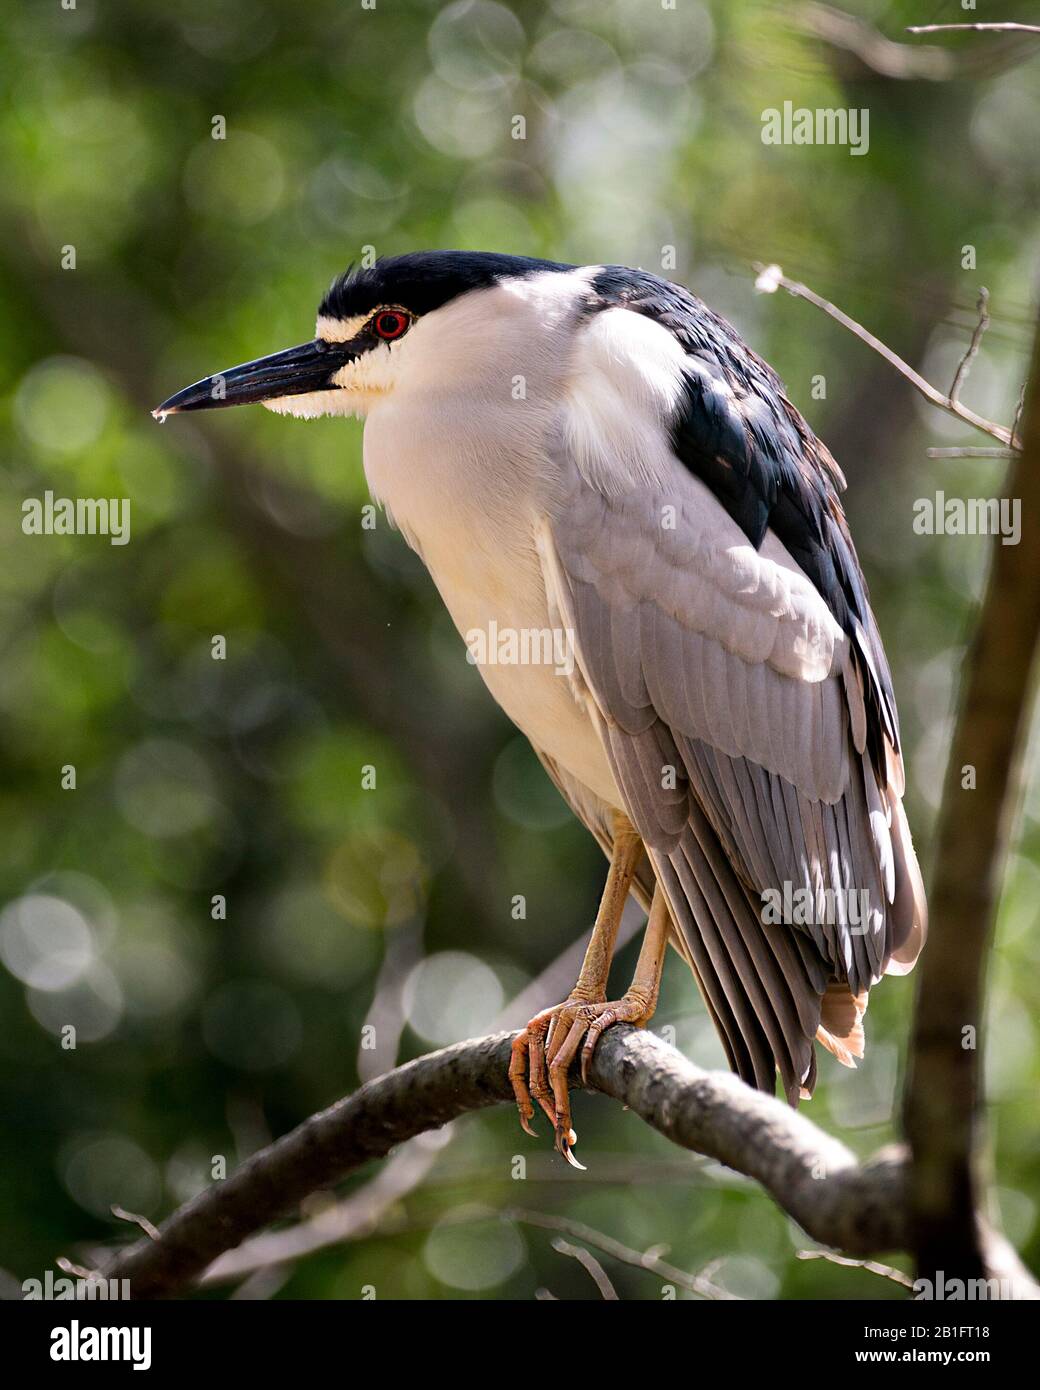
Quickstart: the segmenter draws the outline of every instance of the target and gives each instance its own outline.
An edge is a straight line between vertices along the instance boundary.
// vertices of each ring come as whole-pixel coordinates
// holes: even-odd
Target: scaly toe
[[[615,1009],[609,1009],[591,1023],[583,1045],[580,1062],[580,1070],[583,1084],[588,1085],[588,1068],[599,1040],[603,1033],[617,1021],[618,1017]]]
[[[509,1072],[509,1077],[512,1087],[522,1129],[533,1137],[537,1137],[529,1123],[535,1112],[531,1096],[526,1083],[527,1059],[529,1041],[526,1029],[514,1041],[512,1045]]]

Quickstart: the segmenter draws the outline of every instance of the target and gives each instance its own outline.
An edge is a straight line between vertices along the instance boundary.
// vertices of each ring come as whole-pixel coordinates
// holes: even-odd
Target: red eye
[[[409,326],[410,319],[404,312],[393,310],[386,310],[377,314],[373,321],[373,326],[376,333],[381,339],[389,341],[401,337]]]

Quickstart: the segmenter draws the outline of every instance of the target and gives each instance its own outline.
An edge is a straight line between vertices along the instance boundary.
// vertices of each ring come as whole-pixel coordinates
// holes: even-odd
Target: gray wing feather
[[[568,487],[540,544],[546,585],[556,609],[574,635],[582,699],[592,701],[616,782],[664,883],[686,954],[735,1068],[752,1083],[770,1089],[775,1066],[789,1096],[812,1083],[813,1042],[829,983],[839,980],[857,999],[886,970],[907,969],[922,935],[920,882],[896,788],[879,786],[867,755],[867,719],[861,674],[846,638],[793,560],[769,537],[760,554],[747,544],[708,491],[677,466],[666,493],[644,481],[619,496],[605,494],[564,464]],[[811,921],[767,928],[761,919],[762,891],[786,884],[811,896]],[[686,538],[657,524],[663,503],[677,501],[687,529]],[[865,922],[850,921],[848,894],[863,889],[868,900]]]

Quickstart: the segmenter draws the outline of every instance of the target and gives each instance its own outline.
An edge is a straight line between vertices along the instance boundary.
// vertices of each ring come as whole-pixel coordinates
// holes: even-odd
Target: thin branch
[[[980,346],[982,338],[990,324],[990,318],[988,310],[989,290],[981,286],[977,303],[978,319],[968,347],[957,368],[949,392],[948,399],[951,406],[957,405],[960,390],[969,373]]]
[[[958,78],[998,74],[1028,58],[1029,46],[1020,44],[1013,35],[982,45],[951,46],[940,44],[913,44],[890,39],[865,20],[828,5],[810,0],[794,7],[789,16],[798,28],[818,39],[831,50],[831,64],[845,81],[858,81],[879,76],[886,79],[943,81]]]
[[[446,1171],[439,1187],[470,1188],[489,1179],[490,1170],[453,1169],[446,1154],[457,1128],[451,1125],[441,1131],[420,1135],[393,1153],[371,1179],[348,1195],[298,1223],[262,1232],[219,1257],[205,1272],[199,1283],[206,1286],[234,1283],[268,1267],[289,1265],[329,1247],[414,1228],[401,1213],[403,1204],[427,1177],[436,1162]],[[700,1166],[686,1159],[658,1160],[627,1154],[618,1159],[597,1152],[594,1171],[582,1180],[627,1186],[637,1180],[650,1184],[679,1184],[689,1193],[705,1181]],[[533,1155],[528,1165],[529,1178],[551,1180],[556,1159],[553,1149]]]
[[[113,1205],[110,1209],[113,1216],[120,1220],[135,1224],[151,1239],[156,1240],[160,1239],[158,1229],[146,1216],[130,1212],[118,1205]]]
[[[1001,459],[1009,459],[1016,456],[1017,450],[1009,448],[1000,448],[974,447],[929,447],[926,451],[927,457],[935,459],[972,458]]]
[[[924,34],[940,32],[957,31],[1020,33],[1040,35],[1040,25],[1027,24],[1015,22],[979,22],[977,23],[963,23],[933,24],[921,26],[908,26],[906,32],[914,34]]]
[[[275,1297],[291,1276],[292,1271],[284,1267],[272,1266],[262,1270],[255,1272],[230,1294],[230,1301],[266,1301]]]
[[[392,1067],[398,1055],[401,1039],[407,1023],[407,1012],[404,1005],[404,990],[409,975],[422,957],[422,929],[414,918],[389,934],[382,962],[377,974],[372,1000],[360,1031],[362,1036],[374,1039],[376,1044],[371,1051],[359,1046],[356,1065],[360,1081],[365,1082]]]
[[[957,54],[946,47],[937,45],[913,45],[892,40],[864,20],[825,4],[807,2],[796,9],[794,17],[799,27],[837,50],[853,56],[866,72],[892,79],[944,80],[956,75]]]
[[[757,262],[754,267],[757,273],[756,288],[765,293],[773,293],[780,287],[794,297],[805,299],[826,313],[885,359],[931,403],[1009,447],[1013,446],[1012,431],[979,415],[933,386],[883,342],[833,304],[803,284],[786,277],[778,265],[765,266]]]
[[[674,1284],[702,1297],[717,1301],[732,1301],[734,1296],[713,1283],[706,1272],[694,1275],[665,1261],[653,1250],[640,1252],[580,1222],[556,1215],[543,1214],[520,1208],[507,1208],[501,1214],[504,1219],[547,1229],[562,1231],[594,1247],[619,1262],[653,1274],[670,1284]]]
[[[1020,426],[1025,403],[1026,387],[1027,383],[1023,383],[1020,391],[1017,405],[1012,427],[1012,444],[1014,448],[1021,449],[1021,443]]]
[[[599,1261],[585,1248],[571,1244],[559,1237],[551,1241],[554,1250],[581,1263],[595,1283],[602,1299],[606,1301],[619,1301],[618,1295],[611,1281]]]
[[[832,1251],[804,1249],[797,1252],[797,1259],[808,1261],[821,1259],[840,1266],[861,1268],[865,1271],[887,1279],[909,1289],[914,1288],[914,1281],[907,1275],[894,1267],[870,1260],[856,1259],[842,1256]]]
[[[964,662],[964,686],[953,736],[938,823],[931,905],[931,938],[917,969],[917,995],[905,1098],[905,1128],[915,1156],[910,1191],[912,1234],[920,1274],[930,1278],[938,1268],[958,1279],[980,1278],[987,1256],[977,1214],[985,1209],[986,1176],[981,1157],[984,1148],[981,1046],[984,1024],[985,972],[1013,820],[1020,801],[1021,766],[1029,728],[1040,642],[1040,337],[1038,333],[1026,392],[1022,449],[1011,465],[1005,492],[1021,504],[1022,530],[1019,544],[992,546],[990,571],[972,645]]]

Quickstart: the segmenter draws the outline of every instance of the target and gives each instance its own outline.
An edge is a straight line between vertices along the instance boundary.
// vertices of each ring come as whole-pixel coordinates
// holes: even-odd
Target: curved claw
[[[573,1153],[571,1144],[563,1139],[557,1146],[562,1155],[570,1166],[580,1171],[584,1172],[588,1169],[577,1160]],[[574,1131],[572,1129],[569,1134],[574,1135]]]
[[[573,1148],[577,1142],[577,1135],[573,1128],[569,1127],[565,1130],[562,1125],[557,1125],[555,1133],[555,1146],[557,1150],[565,1159],[569,1165],[581,1171],[588,1171],[576,1158],[573,1153]]]
[[[536,1138],[536,1132],[531,1128],[530,1121],[536,1113],[526,1081],[529,1040],[527,1029],[513,1041],[509,1070],[509,1077],[513,1090],[522,1129],[530,1136]]]

